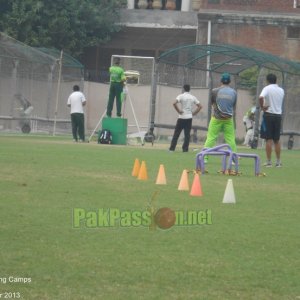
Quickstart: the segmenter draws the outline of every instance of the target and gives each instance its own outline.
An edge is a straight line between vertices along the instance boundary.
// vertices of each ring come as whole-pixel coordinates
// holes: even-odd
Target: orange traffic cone
[[[145,161],[142,161],[138,175],[137,179],[142,180],[147,180],[148,178],[147,170]]]
[[[158,175],[157,174],[156,184],[162,184],[160,185],[166,184],[166,179],[164,166],[162,163],[159,168]]]
[[[178,190],[183,191],[189,191],[189,189],[188,174],[187,170],[183,170],[180,181],[178,186]]]
[[[198,173],[195,173],[194,178],[191,189],[190,196],[203,196],[201,184],[200,179],[200,177]]]
[[[136,157],[132,171],[132,176],[137,177],[139,173],[140,167],[140,163],[138,159]]]

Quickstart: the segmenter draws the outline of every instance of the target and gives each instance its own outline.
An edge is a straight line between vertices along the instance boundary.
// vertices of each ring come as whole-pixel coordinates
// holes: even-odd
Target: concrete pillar
[[[199,11],[200,7],[200,0],[192,0],[192,10],[195,11]]]
[[[127,0],[127,8],[130,9],[134,9],[134,0]]]
[[[182,0],[181,9],[181,11],[186,11],[186,12],[191,10],[191,0]]]

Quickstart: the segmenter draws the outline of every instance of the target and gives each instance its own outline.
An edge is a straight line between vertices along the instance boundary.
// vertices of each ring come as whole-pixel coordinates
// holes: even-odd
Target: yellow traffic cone
[[[132,176],[137,177],[139,173],[140,168],[140,164],[139,159],[136,158],[134,164],[132,171]]]
[[[138,175],[137,179],[142,180],[147,180],[148,178],[147,170],[145,161],[142,161]]]

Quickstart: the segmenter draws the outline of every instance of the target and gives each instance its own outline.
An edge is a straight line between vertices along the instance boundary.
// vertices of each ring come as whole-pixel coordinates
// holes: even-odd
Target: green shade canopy
[[[243,71],[251,67],[256,66],[260,68],[265,67],[271,70],[278,71],[291,74],[300,75],[300,63],[292,61],[264,52],[253,49],[235,45],[217,44],[204,45],[195,44],[191,45],[186,45],[166,51],[157,59],[161,63],[170,64],[197,70],[210,71],[218,73],[229,72],[230,74],[237,75]]]

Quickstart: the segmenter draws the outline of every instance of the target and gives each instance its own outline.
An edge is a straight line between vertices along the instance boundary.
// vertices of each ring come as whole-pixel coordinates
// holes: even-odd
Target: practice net
[[[62,133],[71,132],[70,113],[69,109],[66,104],[68,96],[72,91],[73,84],[77,84],[83,87],[83,66],[73,58],[66,54],[63,55],[61,69],[60,66],[60,51],[54,49],[34,48],[28,46],[0,32],[0,113],[0,131],[5,132],[21,132],[25,133],[34,132],[41,132],[52,133],[54,122],[56,122],[56,131]],[[60,71],[61,77],[60,84],[58,81]],[[55,113],[57,104],[57,114]]]
[[[201,111],[193,120],[193,130],[199,132],[191,132],[194,140],[200,139],[204,140],[211,115],[211,106],[209,102],[211,90],[216,87],[220,86],[220,77],[223,72],[231,73],[231,86],[237,90],[238,94],[237,110],[235,115],[236,135],[237,139],[243,140],[245,133],[243,117],[247,110],[254,105],[259,106],[257,100],[262,89],[266,84],[266,75],[271,72],[277,75],[279,85],[283,87],[285,91],[284,110],[282,126],[282,136],[283,146],[287,146],[287,139],[294,139],[295,147],[300,145],[300,123],[299,119],[300,109],[299,105],[300,75],[300,64],[268,53],[249,48],[233,45],[205,45],[196,44],[192,45],[186,45],[164,52],[158,59],[155,72],[154,91],[155,98],[152,99],[153,113],[151,117],[150,128],[158,136],[166,135],[170,138],[178,116],[172,107],[177,95],[181,93],[183,84],[190,84],[192,93],[199,99],[203,107]],[[250,89],[245,83],[246,79],[242,75],[253,68],[257,68],[257,73],[249,77],[248,81],[253,81]],[[256,117],[256,124],[260,126],[259,112]]]

